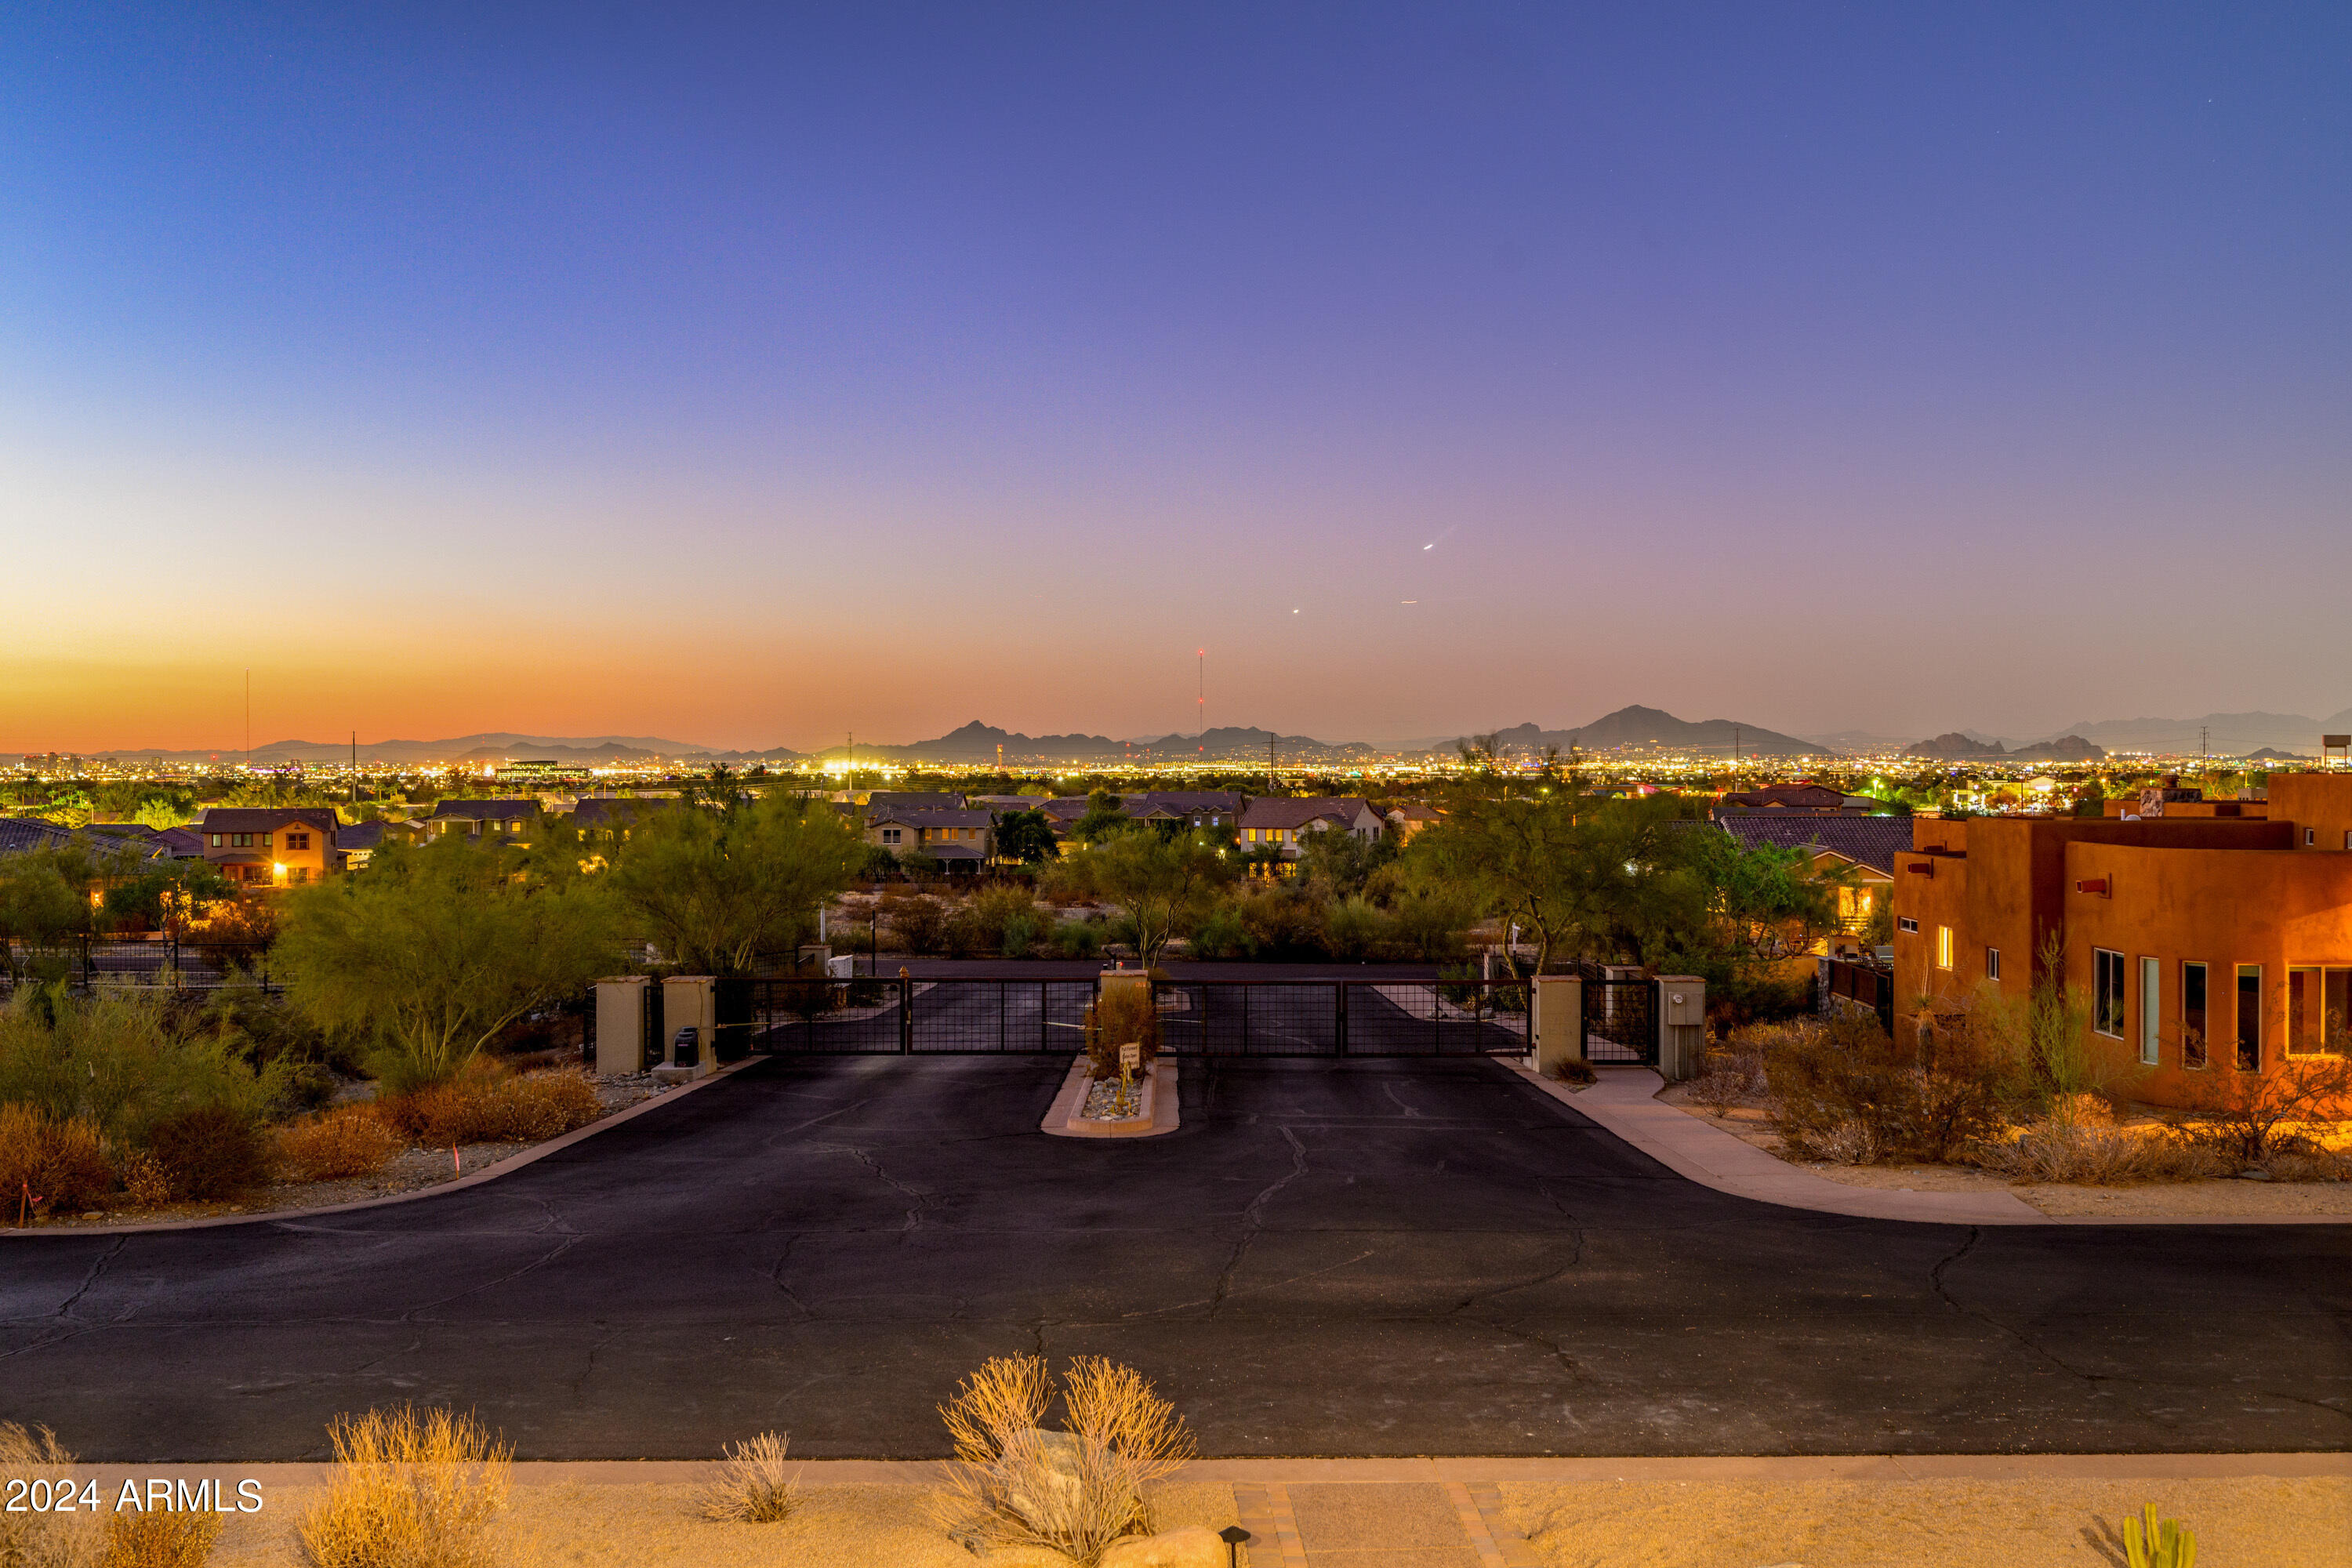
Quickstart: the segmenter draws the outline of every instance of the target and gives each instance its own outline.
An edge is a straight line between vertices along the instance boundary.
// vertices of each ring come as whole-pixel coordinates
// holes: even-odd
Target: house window
[[[2097,1033],[2117,1038],[2123,1037],[2126,1017],[2124,954],[2107,950],[2094,949],[2094,1029]]]
[[[1986,952],[1986,971],[1987,978],[1998,981],[2000,977],[2000,954],[1999,949],[1988,948]]]
[[[1936,964],[1938,969],[1948,970],[1953,968],[1954,942],[1952,928],[1939,925],[1937,931]]]
[[[252,841],[252,836],[248,833],[236,833],[230,836],[232,847],[250,847]]]
[[[2236,972],[2236,1005],[2235,1009],[2236,1066],[2242,1071],[2259,1072],[2262,1066],[2262,968],[2258,965],[2238,965]]]
[[[1909,917],[1898,917],[1896,921],[1897,928],[1900,932],[1917,934],[1921,929],[1916,920]]]
[[[892,827],[882,829],[882,842],[886,845],[895,845],[899,843],[901,839],[901,829]]]
[[[2305,847],[2312,847],[2315,845],[2315,829],[2306,827],[2304,840]]]
[[[2160,1015],[2160,961],[2144,956],[2140,961],[2140,1060],[2144,1066],[2157,1066],[2159,1058],[2158,1033]]]
[[[2208,995],[2208,965],[2200,962],[2189,962],[2182,964],[2181,1034],[2182,1039],[2182,1066],[2187,1068],[2203,1068],[2207,1064]]]
[[[257,847],[266,851],[271,848],[272,835],[265,833],[257,836]]]
[[[2341,1053],[2347,1024],[2347,1009],[2352,1009],[2352,968],[2302,966],[2288,969],[2288,1036],[2285,1048],[2291,1057]]]
[[[307,851],[310,847],[310,834],[289,832],[287,837],[287,850],[291,851]]]
[[[223,834],[214,833],[209,836],[210,847],[218,848],[223,845]]]

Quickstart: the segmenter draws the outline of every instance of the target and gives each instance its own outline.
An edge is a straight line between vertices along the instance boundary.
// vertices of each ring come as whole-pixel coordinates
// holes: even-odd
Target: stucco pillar
[[[1538,1073],[1552,1074],[1562,1063],[1585,1060],[1585,1039],[1582,978],[1572,975],[1545,975],[1536,977],[1531,984],[1531,1027],[1534,1064]]]
[[[646,1043],[644,1039],[646,975],[604,978],[594,982],[596,1004],[596,1070],[599,1075],[611,1077],[635,1074],[644,1070]]]
[[[681,1027],[693,1026],[697,1031],[697,1054],[693,1071],[698,1078],[716,1066],[716,1016],[712,976],[671,975],[662,979],[665,1039],[660,1042],[665,1063],[675,1063],[671,1044]]]

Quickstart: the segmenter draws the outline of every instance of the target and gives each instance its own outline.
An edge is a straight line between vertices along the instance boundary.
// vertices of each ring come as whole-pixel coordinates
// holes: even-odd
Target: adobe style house
[[[1262,797],[1252,799],[1242,811],[1237,823],[1241,848],[1246,853],[1278,845],[1286,871],[1301,858],[1301,844],[1309,834],[1339,830],[1367,840],[1379,838],[1386,825],[1383,817],[1360,797]]]
[[[2176,787],[2153,789],[2126,814],[2102,817],[1915,818],[1913,848],[1895,856],[1896,1028],[1917,1026],[1928,997],[1936,1010],[1958,1007],[1981,984],[2017,998],[2029,993],[2044,941],[2063,940],[2063,981],[2090,1001],[2089,1043],[2116,1070],[2138,1070],[2127,1092],[2155,1105],[2194,1106],[2215,1099],[2222,1074],[2270,1072],[2297,1058],[2322,1054],[2352,1019],[2352,773],[2272,773],[2266,801],[2207,802]]]
[[[329,807],[256,808],[215,807],[205,810],[194,828],[202,837],[204,859],[242,889],[265,889],[312,882],[341,868],[335,843],[340,826],[336,812]]]

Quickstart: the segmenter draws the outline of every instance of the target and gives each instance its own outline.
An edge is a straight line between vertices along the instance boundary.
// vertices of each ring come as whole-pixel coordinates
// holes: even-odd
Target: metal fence
[[[1176,1056],[1431,1057],[1524,1052],[1528,1047],[1528,985],[1510,982],[1270,980],[1171,982],[1156,986],[1162,1051]],[[1071,1054],[1083,1047],[1086,1016],[1097,994],[1094,978],[845,979],[763,979],[751,982],[750,1048],[771,1054]]]
[[[215,942],[157,938],[84,938],[54,947],[12,943],[7,965],[0,968],[0,988],[11,984],[12,978],[59,973],[71,984],[85,989],[106,987],[203,990],[253,986],[275,994],[282,988],[271,976],[268,945],[261,942]]]

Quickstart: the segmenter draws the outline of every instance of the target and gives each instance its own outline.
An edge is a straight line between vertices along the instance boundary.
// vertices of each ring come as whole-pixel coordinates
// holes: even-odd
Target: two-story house
[[[927,855],[957,869],[976,870],[992,857],[992,815],[983,810],[916,809],[893,808],[866,814],[864,834],[867,842],[902,856]]]
[[[1343,831],[1368,841],[1381,837],[1386,820],[1365,800],[1359,797],[1259,797],[1251,800],[1240,814],[1237,825],[1241,847],[1245,853],[1279,846],[1279,858],[1286,871],[1301,858],[1303,841],[1315,833]]]
[[[331,807],[215,807],[206,809],[194,829],[202,837],[203,858],[239,888],[283,887],[316,880],[340,867],[335,843],[340,826],[336,812]]]
[[[425,837],[434,838],[451,832],[459,832],[469,837],[489,837],[526,845],[543,808],[536,798],[509,799],[443,799],[436,802],[433,812],[422,824]]]

